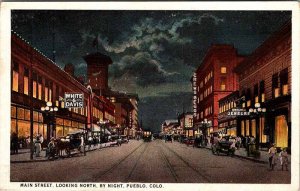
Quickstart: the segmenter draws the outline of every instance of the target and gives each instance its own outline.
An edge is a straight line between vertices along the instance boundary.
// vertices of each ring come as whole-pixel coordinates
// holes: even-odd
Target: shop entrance
[[[284,115],[280,115],[275,118],[275,139],[276,147],[288,147],[288,127],[286,119]]]

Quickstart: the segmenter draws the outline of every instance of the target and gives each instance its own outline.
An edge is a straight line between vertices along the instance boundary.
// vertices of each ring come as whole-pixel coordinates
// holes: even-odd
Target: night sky
[[[12,29],[50,58],[52,58],[53,44],[56,52],[56,63],[62,67],[68,63],[74,64],[76,69],[75,75],[86,75],[86,63],[81,57],[98,49],[92,46],[94,38],[98,38],[99,42],[98,50],[111,57],[113,62],[109,70],[109,86],[114,90],[139,94],[140,99],[139,106],[139,115],[144,127],[156,130],[160,129],[161,123],[166,119],[176,118],[176,113],[184,111],[192,111],[192,91],[190,83],[190,79],[194,71],[200,64],[210,44],[224,43],[233,45],[238,49],[238,53],[242,55],[248,55],[284,23],[291,18],[291,12],[269,11],[216,11],[212,12],[196,11],[12,11]],[[53,43],[53,32],[56,36]]]

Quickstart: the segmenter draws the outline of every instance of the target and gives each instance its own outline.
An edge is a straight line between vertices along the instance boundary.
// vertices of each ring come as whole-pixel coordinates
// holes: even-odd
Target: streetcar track
[[[98,174],[92,177],[95,179],[99,179],[110,172],[114,170],[113,169],[120,165],[125,160],[131,155],[135,152],[142,146],[145,144],[143,143],[141,144],[127,155],[121,159],[116,163],[114,164],[108,169],[99,175],[100,174]]]
[[[144,148],[144,149],[139,156],[134,165],[131,171],[128,176],[125,180],[125,182],[128,182],[133,173],[136,168],[139,161],[141,157],[145,152],[149,146],[149,144],[147,144]]]
[[[200,172],[197,169],[190,165],[190,163],[183,159],[178,153],[171,149],[167,146],[165,144],[161,144],[166,148],[179,158],[179,159],[191,169],[204,179],[208,182],[211,183],[209,182],[213,182],[212,181]]]
[[[168,167],[172,175],[176,182],[178,182],[178,177],[173,167],[172,167],[170,162],[164,152],[162,148],[160,146],[160,150],[163,152],[161,152],[164,159],[167,164]]]

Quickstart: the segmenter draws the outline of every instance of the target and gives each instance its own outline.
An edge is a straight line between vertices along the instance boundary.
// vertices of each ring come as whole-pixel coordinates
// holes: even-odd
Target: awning
[[[103,134],[103,132],[108,135],[111,135],[111,132],[106,128],[99,128],[101,127],[97,124],[93,124],[93,132],[100,132],[100,130]]]

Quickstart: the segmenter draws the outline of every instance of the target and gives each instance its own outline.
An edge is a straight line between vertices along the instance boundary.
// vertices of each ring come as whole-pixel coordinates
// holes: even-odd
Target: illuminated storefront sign
[[[82,93],[65,93],[64,99],[65,105],[64,103],[65,108],[83,108],[84,102],[84,94]]]
[[[233,109],[226,114],[229,116],[248,116],[249,114],[249,112],[244,109]]]

